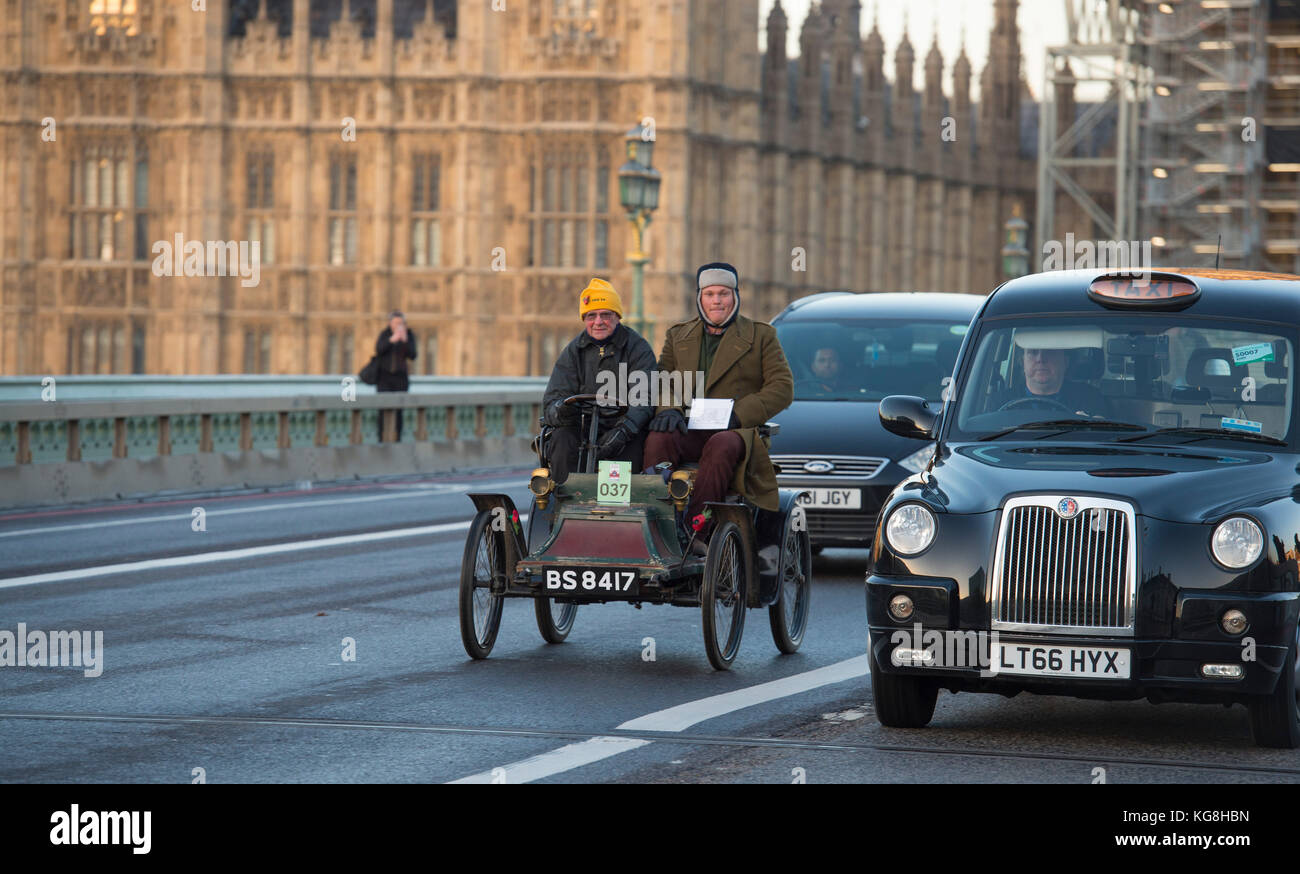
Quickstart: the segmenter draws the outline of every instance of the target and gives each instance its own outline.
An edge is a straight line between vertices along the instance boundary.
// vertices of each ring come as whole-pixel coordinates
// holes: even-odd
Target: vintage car
[[[947,389],[959,347],[969,324],[984,299],[982,295],[912,292],[859,294],[828,291],[795,300],[772,321],[795,378],[793,404],[773,418],[782,428],[772,441],[772,459],[779,469],[779,485],[801,490],[814,554],[826,547],[869,548],[882,502],[901,479],[920,471],[928,460],[928,448],[882,429],[877,411],[880,399],[893,394],[918,395],[938,403]]]
[[[579,472],[557,486],[546,466],[546,428],[535,443],[540,462],[528,485],[534,495],[525,528],[508,494],[468,494],[478,511],[470,527],[463,557],[459,596],[460,630],[465,651],[474,659],[488,658],[497,636],[505,598],[532,598],[539,630],[546,643],[561,644],[572,630],[579,605],[622,601],[638,606],[647,603],[701,608],[706,655],[715,670],[729,669],[739,651],[747,609],[767,607],[773,639],[780,653],[794,653],[802,643],[808,620],[812,582],[811,553],[798,491],[781,488],[776,512],[756,507],[733,495],[725,502],[709,503],[716,524],[704,556],[690,549],[695,535],[685,536],[681,518],[693,490],[694,465],[684,465],[669,476],[623,472],[618,467],[595,459],[598,407],[596,394],[570,396],[563,402],[581,409],[585,436],[579,454]],[[759,428],[763,440],[779,427],[769,424]]]
[[[942,408],[918,397],[890,396],[879,405],[882,424],[893,433],[927,442],[934,454],[924,470],[900,483],[882,507],[866,584],[873,692],[878,719],[886,726],[921,727],[932,719],[938,690],[1057,694],[1100,699],[1244,703],[1257,745],[1285,748],[1300,747],[1300,582],[1300,461],[1294,364],[1300,323],[1300,276],[1172,268],[1142,276],[1067,270],[1011,280],[992,293],[974,320],[958,357],[955,394]]]

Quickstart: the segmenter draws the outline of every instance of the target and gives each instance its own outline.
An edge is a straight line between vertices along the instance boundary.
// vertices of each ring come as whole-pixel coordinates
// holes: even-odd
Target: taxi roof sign
[[[1130,308],[1163,308],[1187,306],[1200,296],[1200,289],[1193,281],[1185,276],[1165,273],[1150,273],[1131,275],[1107,274],[1097,278],[1088,286],[1088,296],[1102,305]]]

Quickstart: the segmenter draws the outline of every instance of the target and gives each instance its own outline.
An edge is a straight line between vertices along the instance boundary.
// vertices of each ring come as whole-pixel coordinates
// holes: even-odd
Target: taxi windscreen
[[[955,396],[956,412],[948,437],[953,440],[977,440],[1005,434],[1026,440],[1054,435],[1029,431],[1054,431],[1084,440],[1142,440],[1156,433],[1184,440],[1221,439],[1274,443],[1288,440],[1291,418],[1295,331],[1288,326],[1185,318],[1164,313],[1060,319],[989,320],[982,326],[969,371]]]
[[[794,400],[839,400],[878,401],[890,394],[904,394],[939,400],[945,388],[945,378],[950,377],[967,328],[966,322],[944,321],[879,320],[793,321],[777,324],[777,333],[794,377]]]

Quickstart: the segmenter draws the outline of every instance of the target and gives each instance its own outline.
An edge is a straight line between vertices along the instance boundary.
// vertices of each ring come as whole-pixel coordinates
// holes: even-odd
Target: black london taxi
[[[984,295],[920,292],[849,293],[824,291],[794,301],[772,321],[794,376],[794,403],[774,418],[782,430],[772,438],[771,456],[782,487],[799,489],[813,548],[834,547],[869,548],[882,502],[900,480],[919,471],[928,463],[930,448],[882,429],[876,407],[885,396],[896,394],[918,395],[938,403],[949,389],[958,350],[972,318],[984,300]]]
[[[922,727],[932,719],[938,690],[1071,695],[1083,698],[1244,704],[1258,746],[1300,747],[1300,582],[1300,448],[1295,366],[1300,318],[1300,276],[1196,269],[1169,269],[1138,276],[1080,270],[1033,274],[999,286],[977,314],[958,354],[954,394],[942,407],[919,397],[887,396],[878,409],[885,429],[930,445],[934,454],[924,470],[900,482],[882,506],[866,579],[873,693],[877,718],[886,726]]]

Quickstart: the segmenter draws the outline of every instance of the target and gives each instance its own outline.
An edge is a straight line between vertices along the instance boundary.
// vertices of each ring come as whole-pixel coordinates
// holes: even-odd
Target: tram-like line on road
[[[264,727],[286,727],[411,732],[435,734],[549,738],[561,740],[589,741],[604,738],[615,741],[674,744],[678,745],[765,748],[834,752],[882,752],[923,754],[990,759],[997,758],[1143,767],[1290,776],[1300,776],[1300,768],[1128,757],[1103,757],[1091,755],[950,747],[819,741],[791,738],[774,738],[669,732],[622,730],[591,731],[490,726],[462,726],[347,719],[197,715],[154,715],[18,712],[0,712],[0,720],[103,722],[147,724]]]

